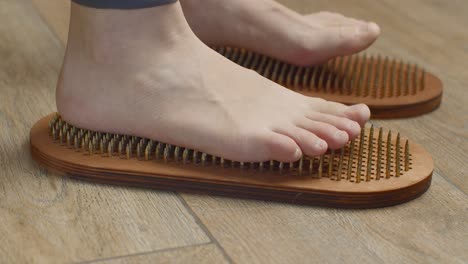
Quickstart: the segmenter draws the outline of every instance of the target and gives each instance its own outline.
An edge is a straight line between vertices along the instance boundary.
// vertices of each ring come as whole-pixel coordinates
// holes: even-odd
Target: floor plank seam
[[[450,185],[455,189],[459,191],[466,196],[468,196],[468,194],[456,184],[450,180],[450,179],[446,177],[436,168],[435,169],[436,175],[440,176],[443,179]]]
[[[187,202],[181,195],[180,193],[176,193],[179,199],[186,209],[188,213],[192,216],[197,224],[203,231],[208,237],[213,244],[217,246],[226,260],[230,263],[234,263],[232,259],[227,253],[217,240],[212,234],[207,227],[193,210]]]
[[[44,16],[44,15],[38,8],[31,0],[27,1],[30,2],[33,6],[33,7],[36,12],[42,23],[44,23],[45,27],[53,37],[54,38],[54,42],[58,43],[58,46],[60,46],[60,48],[64,48],[65,44],[63,44],[59,35],[58,32],[51,28],[49,24],[50,24]]]
[[[72,262],[78,264],[83,264],[96,263],[104,261],[115,260],[125,258],[141,256],[147,255],[172,251],[191,248],[194,247],[204,246],[206,245],[215,244],[210,241],[211,242],[206,242],[202,243],[189,245],[174,247],[167,248],[149,251],[136,253],[132,254],[116,256],[109,257],[97,259],[83,261],[77,262]]]

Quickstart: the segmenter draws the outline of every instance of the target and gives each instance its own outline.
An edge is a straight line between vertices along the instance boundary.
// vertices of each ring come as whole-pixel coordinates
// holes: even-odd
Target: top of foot
[[[358,52],[366,48],[374,42],[380,33],[380,29],[377,24],[347,17],[340,14],[328,12],[322,12],[306,15],[301,15],[287,8],[272,0],[260,0],[253,3],[249,0],[202,0],[181,0],[182,7],[191,27],[200,39],[209,45],[228,45],[245,48],[271,56],[296,65],[311,65],[318,64],[337,56],[347,55]]]

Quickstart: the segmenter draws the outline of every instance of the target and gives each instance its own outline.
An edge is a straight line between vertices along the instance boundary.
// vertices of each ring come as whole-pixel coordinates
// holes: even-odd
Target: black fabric
[[[168,4],[173,3],[178,1],[176,0],[71,0],[75,3],[89,7],[107,9],[134,9],[151,7]]]

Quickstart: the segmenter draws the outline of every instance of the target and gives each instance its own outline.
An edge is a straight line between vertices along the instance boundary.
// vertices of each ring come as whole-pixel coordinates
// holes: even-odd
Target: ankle
[[[130,10],[104,9],[99,9],[91,8],[72,3],[70,22],[70,30],[67,49],[67,58],[76,57],[98,63],[115,63],[115,60],[125,61],[130,58],[134,61],[147,56],[148,52],[149,42],[154,47],[161,50],[169,50],[173,47],[189,38],[193,35],[184,17],[179,3],[164,5],[155,7]]]

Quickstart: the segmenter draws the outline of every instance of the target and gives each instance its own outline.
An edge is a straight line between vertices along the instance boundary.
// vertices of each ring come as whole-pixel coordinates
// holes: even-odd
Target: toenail
[[[356,110],[356,106],[355,108],[356,105],[351,105],[353,106],[349,106],[345,109],[344,114],[348,115],[351,114],[353,115]]]
[[[369,22],[368,25],[368,31],[371,32],[372,32],[378,35],[379,33],[380,35],[380,28],[377,24],[373,22]]]
[[[355,106],[358,108],[358,109],[362,118],[367,120],[368,119],[370,118],[370,110],[368,106],[364,104],[359,104]]]
[[[351,130],[360,130],[361,127],[360,126],[357,122],[350,121],[348,124],[348,128]]]
[[[366,24],[360,25],[358,28],[358,33],[363,34],[367,34],[369,31],[369,25],[367,22]]]
[[[315,143],[315,146],[316,148],[321,150],[327,147],[327,146],[326,142],[320,139]]]
[[[302,154],[301,150],[298,148],[297,147],[294,154],[294,158],[297,159],[301,158]]]
[[[336,130],[334,137],[337,139],[342,139],[346,137],[347,137],[347,133],[343,131],[339,130],[337,132]]]
[[[367,112],[369,112],[367,105],[363,104],[358,104],[350,106],[345,110],[344,114],[350,114],[354,116],[357,113],[359,113],[359,115],[361,115],[360,113]]]

